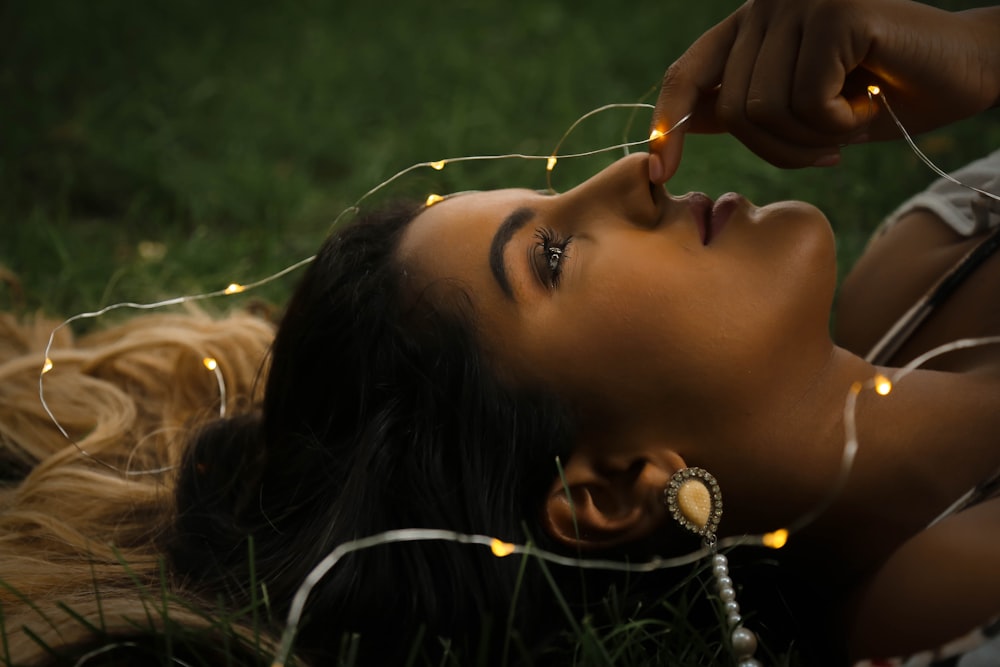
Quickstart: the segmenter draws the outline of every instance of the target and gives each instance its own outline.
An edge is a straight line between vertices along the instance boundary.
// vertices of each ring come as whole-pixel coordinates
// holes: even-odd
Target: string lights
[[[645,572],[688,565],[707,556],[705,547],[674,558],[657,558],[641,563],[570,557],[546,551],[529,544],[514,544],[491,536],[432,529],[409,528],[384,532],[341,543],[313,568],[297,589],[288,613],[283,636],[272,667],[283,667],[289,657],[309,593],[345,555],[384,544],[420,541],[443,541],[487,547],[495,557],[504,558],[515,554],[532,557],[555,564],[581,568],[629,572]],[[866,381],[854,383],[848,391],[844,406],[845,441],[836,478],[817,506],[787,526],[762,534],[726,538],[718,541],[718,547],[760,546],[772,549],[782,549],[790,537],[816,519],[839,497],[850,475],[859,446],[855,413],[859,395],[868,388],[881,397],[889,396],[901,379],[930,359],[957,349],[1000,343],[1000,336],[953,341],[923,354],[889,376],[878,374]],[[689,113],[667,130],[654,129],[646,140],[629,141],[589,151],[560,155],[559,150],[566,139],[583,120],[604,111],[623,108],[652,109],[650,104],[611,104],[589,111],[573,123],[548,155],[509,154],[464,156],[417,163],[399,171],[369,190],[335,218],[334,225],[344,216],[359,210],[360,204],[376,193],[412,171],[423,168],[441,171],[450,163],[515,159],[544,161],[547,187],[552,191],[551,175],[560,159],[584,157],[615,150],[625,150],[662,139],[691,118]],[[73,440],[55,416],[45,398],[44,379],[55,367],[52,348],[57,332],[77,321],[99,317],[110,311],[124,308],[150,310],[217,297],[239,294],[274,281],[312,262],[315,256],[310,256],[260,280],[245,284],[233,282],[223,289],[150,303],[118,302],[96,311],[77,314],[60,323],[50,334],[39,375],[39,399],[46,413],[62,435],[78,449],[80,453],[123,475],[153,474],[169,469],[138,471],[121,470],[91,455]],[[867,90],[870,102],[880,100],[914,153],[938,175],[1000,202],[1000,196],[960,182],[941,170],[921,152],[896,116],[879,86],[871,85]],[[220,416],[226,416],[226,386],[218,361],[211,356],[201,360],[205,368],[216,376],[220,394]],[[432,206],[452,195],[429,194],[424,206]]]
[[[340,544],[313,568],[297,589],[288,613],[281,641],[271,667],[284,667],[290,654],[309,593],[343,557],[351,553],[386,544],[416,541],[440,541],[487,546],[495,557],[501,558],[519,554],[562,566],[634,573],[641,573],[689,565],[700,560],[711,552],[705,547],[676,557],[664,558],[657,557],[642,563],[572,557],[550,552],[528,544],[509,543],[494,537],[434,529],[398,529],[384,532]],[[846,437],[837,479],[817,506],[786,527],[761,534],[722,538],[717,543],[718,550],[744,546],[758,546],[777,550],[783,548],[792,534],[805,528],[823,513],[840,494],[848,479],[859,447],[856,423],[856,403],[861,392],[867,388],[884,397],[889,395],[900,381],[914,370],[934,358],[956,350],[992,344],[1000,344],[1000,335],[956,340],[930,350],[893,372],[891,378],[879,373],[866,382],[854,382],[850,388],[845,402],[844,417]],[[963,505],[974,492],[974,488],[933,521],[931,525]]]
[[[217,381],[220,397],[220,407],[219,414],[220,418],[225,417],[226,413],[227,394],[225,381],[223,375],[216,359],[212,357],[205,357],[202,361],[203,365],[206,369],[214,374]]]
[[[869,85],[867,89],[870,102],[875,96],[879,99],[911,149],[927,166],[939,176],[955,184],[968,189],[993,200],[1000,202],[1000,195],[961,182],[946,172],[937,167],[918,147],[895,114],[885,95],[877,85]]]
[[[72,444],[82,455],[105,467],[125,476],[135,476],[162,473],[171,470],[174,466],[145,470],[122,470],[94,456],[81,447],[68,433],[53,412],[46,399],[44,388],[45,377],[56,367],[52,349],[57,333],[77,321],[98,318],[109,312],[121,309],[154,310],[169,306],[200,301],[218,297],[235,295],[270,283],[312,262],[315,256],[309,256],[267,277],[247,284],[231,283],[226,288],[204,293],[177,297],[151,303],[122,302],[109,305],[96,311],[79,313],[63,321],[51,331],[44,350],[44,361],[39,374],[38,385],[39,400],[46,414],[66,440]],[[217,374],[223,399],[220,411],[225,410],[225,388],[221,372],[217,367],[211,370]],[[207,362],[203,362],[207,368]]]
[[[60,432],[81,454],[121,474],[130,476],[160,473],[171,468],[140,471],[119,469],[93,456],[79,445],[68,433],[53,412],[45,397],[44,376],[54,369],[55,363],[50,355],[56,334],[62,329],[79,320],[97,318],[109,312],[120,309],[151,310],[223,296],[232,296],[270,283],[312,262],[315,255],[303,259],[265,278],[246,284],[232,282],[222,289],[205,293],[176,297],[152,303],[121,302],[110,305],[96,311],[77,314],[65,320],[52,330],[45,348],[43,364],[39,374],[39,399],[47,415]],[[580,158],[622,149],[627,152],[629,148],[646,143],[645,140],[629,141],[588,151],[557,156],[558,149],[573,130],[584,120],[598,113],[613,109],[651,109],[652,105],[639,103],[619,103],[606,105],[588,112],[576,120],[566,132],[549,155],[534,155],[518,153],[465,156],[416,163],[394,174],[366,192],[351,206],[343,210],[334,220],[334,226],[345,216],[358,211],[363,202],[392,183],[414,170],[425,168],[441,171],[447,164],[475,161],[490,161],[510,159],[541,160],[546,161],[546,177],[551,190],[550,175],[559,158]],[[425,200],[425,206],[429,207],[445,200],[446,196],[431,193]],[[224,394],[221,372],[216,369],[209,369],[218,373],[221,390]],[[675,124],[671,131],[687,120],[688,115]],[[224,400],[221,410],[226,409]]]
[[[411,528],[391,530],[342,543],[335,548],[310,571],[297,590],[290,606],[281,640],[271,667],[284,667],[289,657],[308,597],[312,590],[337,563],[349,554],[385,544],[420,541],[440,541],[488,547],[494,556],[502,558],[515,554],[534,558],[557,565],[617,572],[641,573],[690,565],[704,558],[710,551],[706,546],[678,557],[658,558],[638,563],[604,559],[588,559],[566,556],[541,549],[531,544],[510,543],[487,535],[460,533],[448,530]],[[717,548],[730,548],[740,546],[767,546],[776,549],[784,545],[787,535],[783,530],[763,535],[732,537],[718,540]]]
[[[306,601],[310,592],[341,558],[349,553],[388,543],[419,540],[442,540],[465,544],[480,544],[489,546],[494,556],[501,557],[517,554],[535,557],[547,562],[587,569],[645,572],[691,564],[708,554],[704,548],[678,557],[666,559],[657,558],[644,563],[631,563],[567,557],[542,550],[527,544],[511,544],[493,537],[454,533],[450,531],[410,529],[386,532],[341,544],[313,569],[298,589],[287,617],[281,643],[272,667],[283,667],[290,653]],[[750,545],[778,549],[784,547],[790,536],[808,526],[830,507],[842,491],[850,475],[859,446],[856,423],[856,401],[864,389],[871,388],[880,397],[889,396],[898,382],[911,372],[933,358],[959,349],[1000,343],[1000,336],[958,340],[932,349],[894,372],[891,378],[879,373],[866,382],[856,382],[850,387],[845,401],[844,418],[846,435],[837,477],[822,500],[812,509],[787,526],[764,534],[721,539],[717,545],[721,548]],[[995,199],[1000,199],[996,195],[962,183],[941,171],[918,149],[892,110],[878,86],[868,86],[869,97],[878,95],[909,145],[935,172],[958,184]],[[688,114],[666,132],[653,129],[649,138],[650,143],[660,139],[688,119]],[[930,525],[963,503],[974,493],[973,488]],[[548,158],[546,166],[547,179],[558,161],[554,154]]]

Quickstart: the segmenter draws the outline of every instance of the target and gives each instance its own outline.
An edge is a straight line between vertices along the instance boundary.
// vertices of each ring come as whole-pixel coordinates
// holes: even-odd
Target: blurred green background
[[[497,0],[388,3],[341,0],[90,1],[10,0],[0,4],[0,268],[5,279],[0,307],[65,315],[122,300],[151,300],[254,280],[313,253],[338,214],[375,184],[414,162],[470,154],[518,152],[547,154],[577,116],[608,102],[652,101],[663,69],[695,38],[738,6],[738,2],[557,2]],[[668,185],[675,193],[697,188],[713,196],[736,189],[759,203],[786,197],[813,201],[828,213],[840,237],[842,264],[849,263],[878,219],[934,177],[902,143],[850,148],[837,169],[781,171],[765,164],[728,136],[690,138],[680,174]],[[410,175],[393,191],[415,195],[500,185],[545,186],[544,163],[476,163]],[[996,111],[921,138],[921,145],[944,169],[953,169],[1000,144],[1000,125]],[[645,137],[650,112],[617,111],[583,124],[562,151],[584,150]],[[553,175],[556,188],[566,189],[616,157],[560,162]],[[279,303],[294,283],[291,277],[258,295]],[[984,3],[936,2],[954,9]]]

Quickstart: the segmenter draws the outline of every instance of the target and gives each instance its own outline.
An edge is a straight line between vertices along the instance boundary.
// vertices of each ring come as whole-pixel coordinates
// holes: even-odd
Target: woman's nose
[[[610,188],[620,191],[624,187],[630,184],[637,185],[644,183],[648,187],[648,153],[641,152],[628,155],[618,160],[575,187],[566,194],[568,194],[577,190],[589,191],[597,189]],[[647,169],[646,175],[642,174],[643,169]]]
[[[593,210],[598,209],[619,214],[634,224],[645,227],[652,225],[659,220],[661,212],[660,201],[666,196],[661,187],[651,184],[648,175],[648,153],[634,153],[615,162],[563,195],[567,202],[584,210]]]

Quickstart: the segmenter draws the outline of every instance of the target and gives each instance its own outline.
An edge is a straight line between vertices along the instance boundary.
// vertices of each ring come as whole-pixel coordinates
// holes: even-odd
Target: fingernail
[[[821,157],[814,162],[812,166],[819,167],[826,167],[833,166],[839,163],[841,158],[840,153],[832,153]]]
[[[865,143],[869,141],[870,137],[867,132],[862,132],[851,137],[848,141],[849,144],[856,144]]]
[[[662,182],[663,178],[663,166],[662,161],[659,155],[655,153],[650,153],[648,161],[649,177],[651,182],[658,184]]]

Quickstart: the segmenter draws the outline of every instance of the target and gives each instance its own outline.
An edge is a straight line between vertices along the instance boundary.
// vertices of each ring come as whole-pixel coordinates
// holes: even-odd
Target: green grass
[[[266,600],[266,588],[251,577],[250,587],[263,593],[242,609],[207,608],[171,593],[165,572],[158,586],[149,586],[135,574],[135,605],[132,616],[123,625],[117,617],[107,620],[103,614],[86,616],[63,602],[45,612],[8,582],[0,581],[0,588],[6,588],[33,610],[38,624],[24,630],[53,666],[146,664],[151,665],[270,665],[279,655],[276,634],[264,635],[266,627],[274,628],[275,618]],[[531,657],[517,630],[506,629],[506,647],[501,656],[481,650],[474,656],[447,649],[447,640],[418,634],[405,664],[419,667],[438,665],[473,667],[544,664],[571,667],[692,667],[734,663],[732,652],[720,629],[708,633],[691,621],[697,606],[706,602],[705,584],[709,568],[706,561],[679,580],[649,608],[637,614],[618,588],[612,588],[593,610],[602,620],[590,615],[578,619],[565,603],[566,631],[540,656]],[[57,628],[55,617],[64,615],[86,630],[87,637],[78,643],[64,645],[43,639],[38,632],[40,624]],[[357,667],[361,638],[356,632],[341,635],[336,659],[328,663],[340,667]],[[794,655],[762,646],[755,655],[775,667],[799,665]],[[0,665],[14,666],[10,656],[4,653],[4,609],[0,605]],[[522,567],[549,567],[539,560],[525,556]],[[497,624],[484,617],[482,636],[487,638]],[[302,664],[293,651],[284,662],[289,667]],[[433,656],[436,642],[446,647],[442,655]],[[403,641],[397,636],[388,636],[379,641]],[[120,561],[124,571],[132,574],[128,562]],[[94,594],[100,604],[102,592],[96,587]],[[559,588],[554,587],[551,594],[561,599]],[[181,611],[186,619],[178,620]]]
[[[21,279],[25,295],[4,291],[4,304],[66,314],[121,300],[146,300],[214,288],[268,274],[314,251],[338,213],[373,185],[413,162],[449,156],[517,151],[546,154],[574,119],[602,103],[636,101],[653,91],[665,66],[705,29],[731,11],[737,3],[642,2],[625,10],[611,3],[540,3],[523,0],[398,4],[304,0],[285,2],[62,2],[7,2],[0,16],[0,262]],[[742,191],[758,202],[790,197],[812,201],[828,212],[842,237],[847,259],[853,256],[869,228],[900,199],[932,178],[902,144],[850,149],[839,169],[790,172],[769,168],[729,137],[694,137],[672,190]],[[475,164],[407,178],[400,191],[415,195],[502,184],[545,185],[539,163],[498,164]],[[988,115],[928,138],[932,154],[945,168],[955,167],[1000,143],[1000,127]],[[616,112],[583,125],[565,148],[590,148],[619,142],[629,112]],[[559,163],[556,186],[569,187],[612,158]],[[267,300],[281,302],[292,280],[261,294]],[[632,139],[643,137],[649,113],[641,112],[633,125]]]

